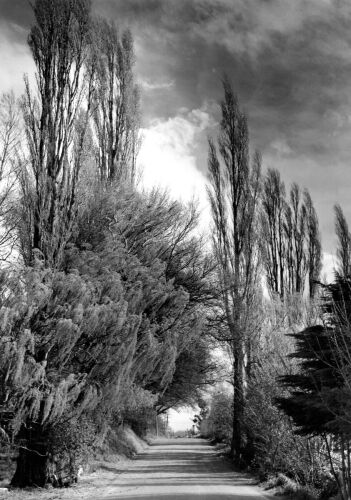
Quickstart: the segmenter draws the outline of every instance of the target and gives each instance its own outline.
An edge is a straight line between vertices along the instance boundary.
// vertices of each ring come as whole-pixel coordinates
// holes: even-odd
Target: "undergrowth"
[[[264,489],[267,490],[275,489],[277,495],[286,496],[294,499],[295,500],[318,500],[320,497],[320,491],[310,486],[306,486],[298,484],[297,482],[281,473],[268,479],[264,485]]]

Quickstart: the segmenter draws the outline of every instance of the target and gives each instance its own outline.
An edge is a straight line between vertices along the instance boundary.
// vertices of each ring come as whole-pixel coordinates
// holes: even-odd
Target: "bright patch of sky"
[[[196,412],[193,408],[183,408],[178,410],[171,409],[168,413],[169,417],[169,425],[171,429],[175,432],[180,431],[191,430],[193,426],[193,419]]]
[[[153,120],[148,127],[142,130],[142,143],[138,161],[142,174],[142,185],[147,189],[158,187],[168,190],[172,196],[186,203],[194,199],[197,200],[201,215],[201,226],[205,228],[209,221],[209,209],[206,190],[207,181],[205,175],[196,167],[196,145],[199,136],[212,120],[207,112],[201,109],[197,109],[190,111],[183,109],[176,117],[165,120]]]

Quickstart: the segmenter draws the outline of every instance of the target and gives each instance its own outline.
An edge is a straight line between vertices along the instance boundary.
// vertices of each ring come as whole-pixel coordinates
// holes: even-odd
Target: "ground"
[[[268,498],[262,490],[255,485],[255,481],[248,475],[233,471],[231,464],[218,454],[204,439],[159,439],[152,442],[148,449],[141,453],[133,460],[106,464],[97,472],[83,476],[80,482],[77,486],[65,490],[15,491],[0,493],[0,498],[5,498],[9,500],[73,500],[77,499],[88,500],[203,500],[254,500]]]

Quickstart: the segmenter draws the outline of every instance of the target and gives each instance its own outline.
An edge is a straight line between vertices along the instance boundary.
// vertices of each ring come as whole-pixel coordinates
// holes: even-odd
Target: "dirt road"
[[[230,464],[216,454],[215,449],[204,440],[196,439],[177,439],[167,440],[155,441],[133,460],[101,463],[99,468],[96,472],[85,475],[75,487],[65,489],[41,490],[14,490],[4,494],[0,493],[0,500],[152,500],[258,500],[271,497],[265,497],[263,493],[247,475],[234,472]],[[276,496],[273,500],[279,500]]]
[[[254,500],[266,498],[247,476],[234,472],[225,460],[217,456],[214,450],[206,441],[198,439],[174,439],[170,440],[160,440],[152,444],[147,452],[138,456],[134,462],[113,481],[109,483],[108,495],[98,496],[96,500],[198,500],[202,499],[207,500]]]

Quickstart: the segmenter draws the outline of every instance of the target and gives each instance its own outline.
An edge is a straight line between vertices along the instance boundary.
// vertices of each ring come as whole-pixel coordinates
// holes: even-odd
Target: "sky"
[[[197,413],[194,409],[190,408],[182,408],[177,410],[171,409],[168,412],[169,420],[169,424],[171,428],[174,432],[188,430],[193,430],[193,426],[194,424],[193,419],[196,413]]]
[[[121,30],[129,27],[134,35],[136,58],[135,72],[142,94],[143,140],[139,161],[144,171],[146,185],[158,184],[169,186],[172,195],[188,200],[194,193],[202,207],[206,206],[207,138],[216,136],[220,117],[219,102],[222,96],[221,79],[224,73],[228,75],[249,120],[251,151],[260,150],[263,157],[263,168],[278,168],[287,185],[294,181],[310,190],[319,217],[324,252],[329,260],[335,248],[333,204],[340,203],[347,218],[351,224],[351,91],[351,1],[342,0],[91,0],[94,13],[115,21]],[[23,88],[23,72],[33,74],[34,69],[26,42],[28,31],[33,19],[28,0],[0,0],[0,92],[13,89],[19,94]]]
[[[142,90],[146,149],[142,150],[141,160],[147,164],[152,152],[159,148],[160,154],[154,164],[154,178],[170,177],[174,190],[189,189],[195,184],[201,199],[207,166],[207,135],[216,136],[219,117],[218,103],[222,97],[221,78],[224,72],[229,76],[249,119],[252,153],[256,148],[262,152],[264,168],[277,167],[288,186],[293,181],[310,190],[320,221],[324,251],[330,255],[335,249],[333,204],[340,203],[351,223],[351,202],[349,194],[351,186],[351,32],[349,28],[351,19],[351,5],[350,1],[318,0],[99,0],[95,5],[98,12],[131,28],[135,38],[137,61],[136,68]]]

